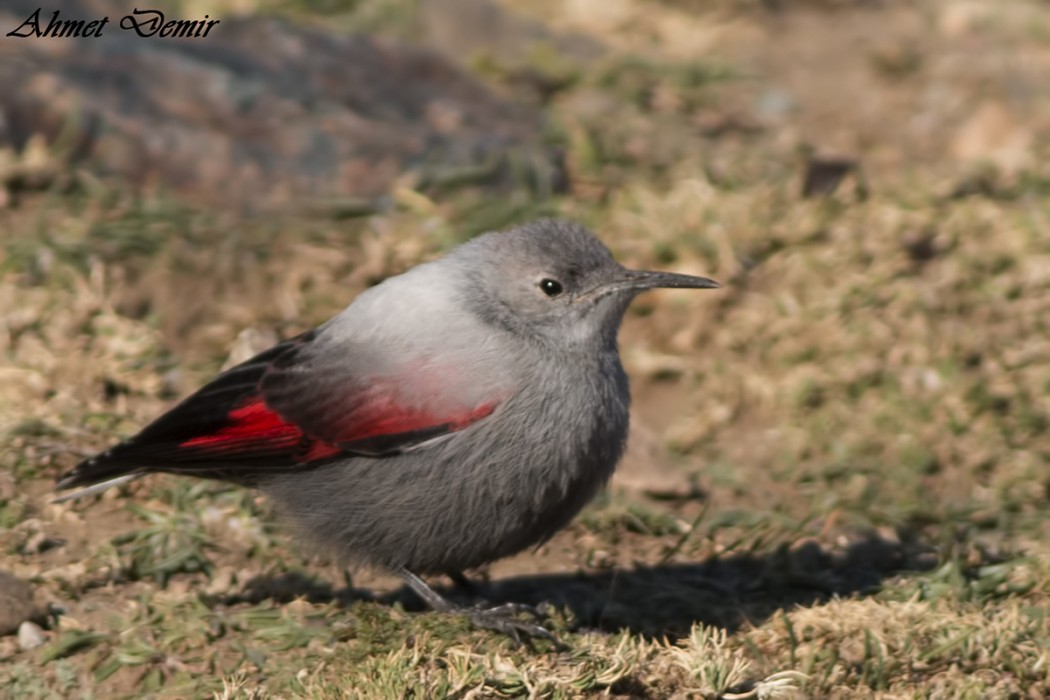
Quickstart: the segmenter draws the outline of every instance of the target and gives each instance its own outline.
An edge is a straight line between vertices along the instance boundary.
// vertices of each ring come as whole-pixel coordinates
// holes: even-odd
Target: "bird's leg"
[[[453,612],[458,611],[459,607],[447,600],[435,591],[425,582],[419,577],[405,568],[395,572],[413,591],[418,596],[432,609],[438,612]]]
[[[419,577],[405,568],[395,572],[429,607],[439,612],[465,614],[475,627],[497,631],[508,636],[518,644],[522,644],[522,635],[547,639],[556,644],[560,644],[550,631],[538,624],[524,622],[513,617],[520,613],[526,613],[538,620],[546,617],[543,612],[532,606],[513,603],[508,603],[489,608],[462,608],[450,602],[436,592]]]

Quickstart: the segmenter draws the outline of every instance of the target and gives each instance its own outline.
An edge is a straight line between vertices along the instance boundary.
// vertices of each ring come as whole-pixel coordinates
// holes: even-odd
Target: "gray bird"
[[[61,499],[88,494],[154,471],[211,478],[257,488],[271,498],[302,533],[342,560],[394,572],[434,610],[458,610],[418,577],[419,573],[453,575],[542,543],[569,522],[609,479],[626,446],[630,394],[617,346],[617,331],[630,301],[641,291],[657,287],[716,288],[719,284],[703,277],[624,269],[593,234],[573,222],[541,220],[509,230],[479,236],[440,259],[420,265],[363,292],[345,310],[321,326],[278,345],[221,374],[131,438],[83,462],[59,480],[57,488],[89,487]],[[474,624],[510,634],[548,635],[544,627],[521,622],[514,615],[523,605],[470,611]]]

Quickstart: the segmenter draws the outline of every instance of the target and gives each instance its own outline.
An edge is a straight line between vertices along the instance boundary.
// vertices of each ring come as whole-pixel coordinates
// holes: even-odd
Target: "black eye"
[[[561,294],[563,290],[562,284],[556,280],[548,278],[541,280],[539,284],[540,289],[549,297],[555,297]]]

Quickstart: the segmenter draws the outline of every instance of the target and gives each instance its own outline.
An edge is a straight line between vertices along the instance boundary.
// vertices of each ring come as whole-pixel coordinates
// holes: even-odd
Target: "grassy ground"
[[[816,1],[783,15],[746,3],[721,3],[718,14],[672,3],[571,3],[550,22],[559,30],[592,31],[611,53],[585,65],[540,50],[521,57],[487,56],[471,63],[495,88],[545,102],[553,138],[565,148],[574,191],[555,197],[533,183],[500,197],[468,187],[442,192],[398,191],[392,211],[366,219],[333,222],[315,216],[244,221],[71,173],[75,185],[26,194],[0,220],[0,567],[27,579],[51,612],[45,645],[23,652],[13,637],[0,638],[0,684],[10,697],[110,697],[512,698],[1043,697],[1050,692],[1050,506],[1050,184],[1041,136],[1050,114],[1038,93],[1001,94],[1000,85],[1027,85],[1050,55],[1050,20],[1032,4],[933,3],[925,10]],[[626,264],[699,272],[724,282],[723,292],[655,292],[637,301],[620,337],[636,400],[629,455],[610,490],[549,544],[475,574],[489,599],[553,604],[552,626],[570,649],[523,648],[428,611],[387,577],[338,569],[296,544],[255,494],[214,484],[156,476],[80,504],[48,504],[53,477],[86,454],[132,432],[229,361],[325,319],[365,287],[483,230],[540,214],[574,217],[593,227]],[[860,157],[865,177],[825,199],[799,198],[801,164],[812,147]],[[393,31],[375,3],[359,3],[372,25]],[[799,103],[782,115],[771,85]],[[872,45],[854,40],[873,21],[880,29]],[[1011,114],[987,127],[981,109]]]

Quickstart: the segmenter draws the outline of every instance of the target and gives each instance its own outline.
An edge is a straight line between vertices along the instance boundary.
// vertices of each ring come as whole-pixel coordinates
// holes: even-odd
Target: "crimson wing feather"
[[[314,465],[348,454],[382,457],[465,427],[492,412],[495,402],[447,414],[399,404],[381,380],[367,381],[328,377],[310,352],[319,331],[313,331],[280,344],[220,375],[142,430],[138,435],[82,463],[59,480],[58,488],[86,486],[131,473],[162,471],[249,483],[263,472]]]
[[[410,370],[403,368],[392,376],[380,375],[363,379],[347,375],[345,357],[331,347],[323,354],[308,346],[300,346],[276,359],[270,366],[260,382],[260,389],[267,405],[278,414],[326,444],[336,446],[347,453],[376,456],[403,450],[447,433],[462,429],[490,414],[499,400],[469,404],[448,400],[412,401],[404,398],[403,393],[411,393],[427,380],[447,381],[440,371],[431,366]]]

